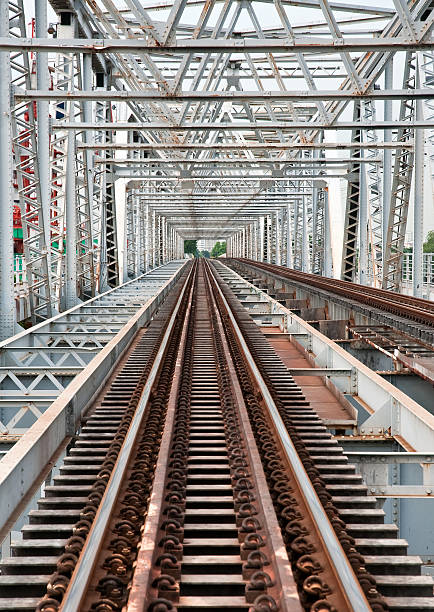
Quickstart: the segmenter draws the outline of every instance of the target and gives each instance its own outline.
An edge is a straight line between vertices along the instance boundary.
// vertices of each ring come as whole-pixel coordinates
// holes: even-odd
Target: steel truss
[[[10,30],[0,32],[0,55],[11,60],[11,102],[13,137],[1,132],[14,154],[14,182],[23,224],[26,279],[26,311],[32,324],[118,283],[140,273],[182,254],[182,240],[204,237],[225,238],[232,253],[277,262],[320,274],[331,274],[331,248],[337,260],[342,248],[342,278],[398,289],[400,273],[407,224],[415,146],[422,131],[433,127],[432,97],[433,12],[429,0],[397,1],[383,9],[357,4],[342,6],[328,0],[302,3],[298,10],[284,0],[238,2],[234,0],[195,3],[173,0],[165,8],[140,0],[80,0],[51,3],[58,17],[55,36],[47,35],[43,12],[36,10],[36,33],[27,29],[22,0],[9,2]],[[330,230],[331,214],[337,208],[329,187],[332,180],[344,182],[347,194],[342,246]],[[405,68],[404,82],[393,89],[390,77],[392,62]],[[415,83],[415,55],[420,54],[425,77]],[[415,116],[416,100],[426,100],[425,117]],[[43,125],[49,126],[47,153],[41,141]],[[11,307],[6,297],[1,304],[5,313]],[[124,224],[123,243],[118,246],[118,237]],[[8,246],[0,255],[7,260]]]

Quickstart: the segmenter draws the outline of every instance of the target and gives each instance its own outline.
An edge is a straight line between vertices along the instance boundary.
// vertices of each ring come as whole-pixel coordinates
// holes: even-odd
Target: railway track
[[[186,611],[247,610],[377,611],[434,609],[432,579],[420,575],[421,559],[405,555],[407,543],[397,537],[397,527],[384,524],[384,516],[336,442],[331,437],[276,353],[225,283],[223,268],[203,262],[191,264],[148,328],[141,330],[87,416],[79,433],[71,443],[53,484],[48,486],[23,531],[23,540],[12,545],[12,556],[1,561],[0,610],[37,610],[41,612],[180,610]]]
[[[331,278],[327,278],[294,270],[281,266],[241,258],[233,261],[239,261],[255,268],[279,275],[282,279],[298,282],[324,290],[362,304],[368,305],[429,327],[434,328],[434,304],[430,301],[385,290]]]

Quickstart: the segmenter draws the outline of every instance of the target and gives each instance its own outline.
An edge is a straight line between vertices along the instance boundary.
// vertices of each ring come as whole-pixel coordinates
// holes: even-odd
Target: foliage
[[[207,250],[202,250],[204,251],[200,251],[199,256],[205,257],[206,258],[210,258],[210,252]]]
[[[426,240],[423,245],[423,252],[426,253],[434,253],[434,230],[430,230],[427,235]],[[406,253],[413,253],[413,246],[409,247],[404,247],[403,252]]]
[[[188,254],[192,254],[196,256],[197,256],[198,252],[197,247],[197,240],[184,240],[184,253]]]
[[[226,242],[216,242],[211,252],[211,257],[218,257],[223,254],[226,253]]]
[[[423,247],[423,251],[426,253],[434,253],[434,230],[432,230],[428,232],[426,240],[424,243]]]

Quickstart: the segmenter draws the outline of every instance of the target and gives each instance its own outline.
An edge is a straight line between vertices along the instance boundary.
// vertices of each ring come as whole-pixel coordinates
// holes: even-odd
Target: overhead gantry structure
[[[338,272],[331,267],[341,257],[341,277],[398,291],[412,184],[414,188],[413,281],[415,294],[421,294],[425,150],[430,161],[433,126],[433,8],[430,0],[395,0],[379,5],[331,0],[51,0],[35,0],[31,31],[32,3],[16,0],[0,4],[0,338],[12,336],[18,318],[34,324],[154,267],[183,256],[183,239],[226,238],[229,255],[251,257],[329,276]],[[346,181],[343,239],[333,260],[331,214],[336,207],[329,185],[338,178]],[[23,233],[24,284],[20,285],[13,269],[13,204],[19,206]],[[57,16],[51,24],[48,10]]]

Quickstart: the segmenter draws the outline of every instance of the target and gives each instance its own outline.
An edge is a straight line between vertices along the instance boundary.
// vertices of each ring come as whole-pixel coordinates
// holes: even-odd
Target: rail
[[[284,449],[287,460],[296,479],[297,484],[305,498],[316,527],[316,532],[323,541],[324,547],[328,554],[335,571],[335,576],[339,580],[342,591],[348,600],[349,610],[356,612],[369,612],[371,608],[339,541],[321,502],[302,463],[284,424],[270,392],[262,377],[229,305],[219,285],[215,283],[216,288],[225,307],[240,346],[255,380],[256,384],[262,395],[276,432]]]
[[[304,349],[315,367],[326,368],[334,368],[351,371],[350,375],[346,378],[339,375],[334,378],[332,370],[329,377],[341,393],[351,396],[358,411],[358,430],[362,435],[379,434],[390,436],[399,436],[414,450],[422,452],[430,452],[434,446],[434,416],[400,390],[395,387],[338,345],[272,297],[263,292],[219,260],[218,265],[230,272],[233,285],[237,285],[239,290],[246,289],[262,299],[263,309],[262,318],[274,319],[284,332]]]
[[[402,551],[406,544],[394,537],[358,475],[309,403],[274,349],[231,290],[224,266],[196,260],[185,270],[147,328],[139,330],[87,413],[69,447],[56,475],[23,528],[23,539],[12,544],[12,557],[1,561],[0,611],[74,612],[94,609],[135,612],[231,609],[237,612],[323,610],[331,609],[361,612],[405,609],[405,579],[398,584],[385,568],[390,550]],[[401,575],[413,577],[422,563],[404,555],[399,557]],[[418,604],[429,604],[427,580],[420,579],[414,594]],[[372,540],[371,531],[390,534],[390,539]],[[22,598],[9,597],[19,585]],[[388,598],[391,588],[402,594]],[[381,595],[380,585],[385,585],[386,596]]]
[[[144,387],[132,421],[124,441],[100,505],[99,510],[81,553],[79,562],[74,572],[62,602],[62,612],[75,612],[82,609],[82,603],[100,551],[101,541],[106,530],[122,483],[126,474],[136,442],[151,393],[159,371],[182,303],[193,273],[191,269],[189,275],[179,295],[148,377]]]
[[[240,258],[236,260],[259,270],[263,270],[272,274],[279,275],[283,280],[293,281],[318,288],[346,298],[353,301],[375,307],[398,316],[407,318],[413,321],[434,327],[434,302],[385,290],[334,279],[322,277],[298,271],[281,266]]]
[[[0,463],[0,539],[3,540],[15,520],[20,509],[35,485],[51,467],[53,459],[67,439],[74,434],[82,412],[96,395],[139,329],[149,322],[153,314],[169,293],[183,269],[183,265],[179,265],[168,275],[160,270],[156,274],[164,275],[142,305],[137,300],[141,297],[135,286],[140,279],[129,282],[119,288],[109,291],[91,300],[0,343],[0,359],[7,360],[12,355],[16,355],[7,367],[17,376],[32,369],[23,359],[38,360],[44,364],[44,371],[53,376],[57,370],[62,372],[62,368],[39,355],[51,355],[56,352],[67,357],[86,350],[74,344],[73,340],[78,338],[78,342],[94,342],[93,350],[87,351],[91,358],[87,364],[83,361],[75,364],[80,366],[80,371],[65,389],[60,388],[58,397],[49,400],[47,409],[4,457]],[[117,317],[110,314],[115,323],[107,323],[107,315],[113,309],[118,309],[123,294],[129,287],[133,287],[133,305],[127,316]],[[110,300],[113,295],[114,303],[109,301],[110,308],[102,306],[103,315],[100,324],[95,314],[86,326],[80,314],[86,306],[97,305],[99,301]],[[31,403],[32,395],[28,392],[22,403]],[[64,340],[64,346],[58,347],[59,336]],[[79,315],[76,322],[68,320],[75,314]],[[141,278],[155,278],[151,273]]]

